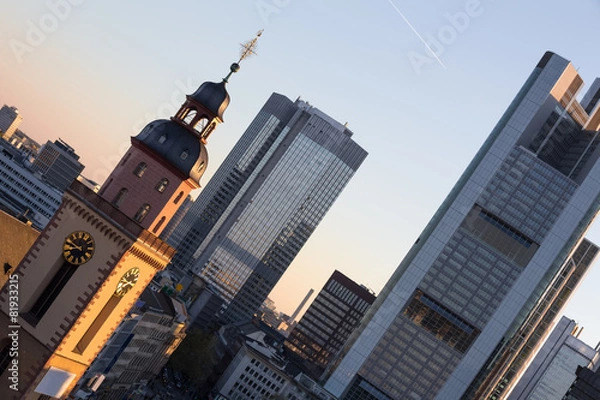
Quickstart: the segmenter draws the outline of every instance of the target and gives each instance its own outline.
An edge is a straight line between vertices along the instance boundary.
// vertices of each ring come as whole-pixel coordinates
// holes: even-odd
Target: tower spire
[[[263,34],[263,28],[257,32],[254,38],[250,40],[240,44],[241,48],[240,56],[239,61],[230,65],[230,71],[227,76],[222,80],[227,83],[232,74],[238,72],[240,68],[241,61],[252,56],[257,54],[256,51],[258,38]]]

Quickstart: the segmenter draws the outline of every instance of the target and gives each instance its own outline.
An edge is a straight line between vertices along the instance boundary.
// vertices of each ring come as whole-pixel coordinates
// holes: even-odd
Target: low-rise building
[[[4,141],[0,141],[0,208],[12,215],[30,221],[36,229],[43,229],[60,205],[63,193],[57,189],[41,179],[41,177],[30,170],[24,164],[24,156],[20,151]]]
[[[291,400],[333,400],[334,398],[309,377],[300,372],[298,368],[286,360],[280,348],[269,345],[265,339],[265,332],[257,331],[245,337],[245,341],[225,371],[218,380],[213,390],[215,398],[226,400],[251,400],[268,399],[278,397]]]
[[[92,392],[91,388],[97,389],[102,399],[120,399],[158,375],[170,356],[185,336],[187,314],[184,304],[162,292],[153,291],[147,288],[142,294],[134,306],[102,350],[81,381],[81,389],[78,393],[79,398],[84,398]],[[102,385],[96,385],[99,380]]]

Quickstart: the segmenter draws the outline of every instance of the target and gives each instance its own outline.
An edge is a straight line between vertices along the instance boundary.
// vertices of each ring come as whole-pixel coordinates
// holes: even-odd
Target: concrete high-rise
[[[40,150],[31,167],[33,171],[38,172],[42,175],[43,179],[61,191],[65,191],[68,186],[75,180],[84,168],[84,165],[79,162],[79,158],[74,149],[61,139],[52,142],[48,141]]]
[[[31,167],[32,171],[39,172],[46,181],[59,190],[64,191],[79,175],[85,166],[79,162],[79,158],[74,149],[62,140],[60,139],[53,142],[49,141],[41,148]]]
[[[192,272],[206,280],[225,300],[221,319],[225,322],[234,322],[252,317],[290,264],[367,155],[366,151],[352,140],[352,131],[302,100],[292,101],[284,96],[273,93],[199,196],[178,227],[168,240],[178,251],[172,263],[175,267]]]
[[[576,97],[584,82],[571,63],[549,51],[543,56],[477,154],[392,276],[365,317],[356,333],[348,340],[324,387],[342,400],[423,399],[488,399],[480,387],[488,374],[518,342],[533,311],[545,312],[544,302],[555,303],[555,293],[563,289],[557,280],[570,276],[577,263],[589,264],[593,258],[574,255],[600,206],[600,120],[598,84],[593,84],[580,103]]]

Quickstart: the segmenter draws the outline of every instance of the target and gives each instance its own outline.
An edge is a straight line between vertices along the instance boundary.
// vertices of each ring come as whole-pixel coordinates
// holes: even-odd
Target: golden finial
[[[240,43],[241,49],[240,57],[237,63],[233,63],[230,67],[230,71],[228,75],[224,79],[225,82],[227,82],[230,76],[234,73],[239,71],[240,67],[239,63],[243,60],[257,54],[256,51],[258,38],[262,35],[263,31],[262,29],[257,32],[256,36],[252,39],[244,43]]]
[[[240,58],[238,62],[239,63],[243,60],[257,54],[256,53],[255,50],[256,50],[258,37],[259,38],[261,36],[264,30],[261,29],[252,40],[240,44],[242,48],[241,51]]]

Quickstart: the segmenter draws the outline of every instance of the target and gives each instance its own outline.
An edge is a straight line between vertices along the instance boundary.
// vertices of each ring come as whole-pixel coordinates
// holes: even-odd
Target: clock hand
[[[83,251],[81,246],[75,245],[72,241],[68,240],[67,239],[66,244],[67,244],[71,246],[71,249],[75,248],[79,250],[79,251]]]

